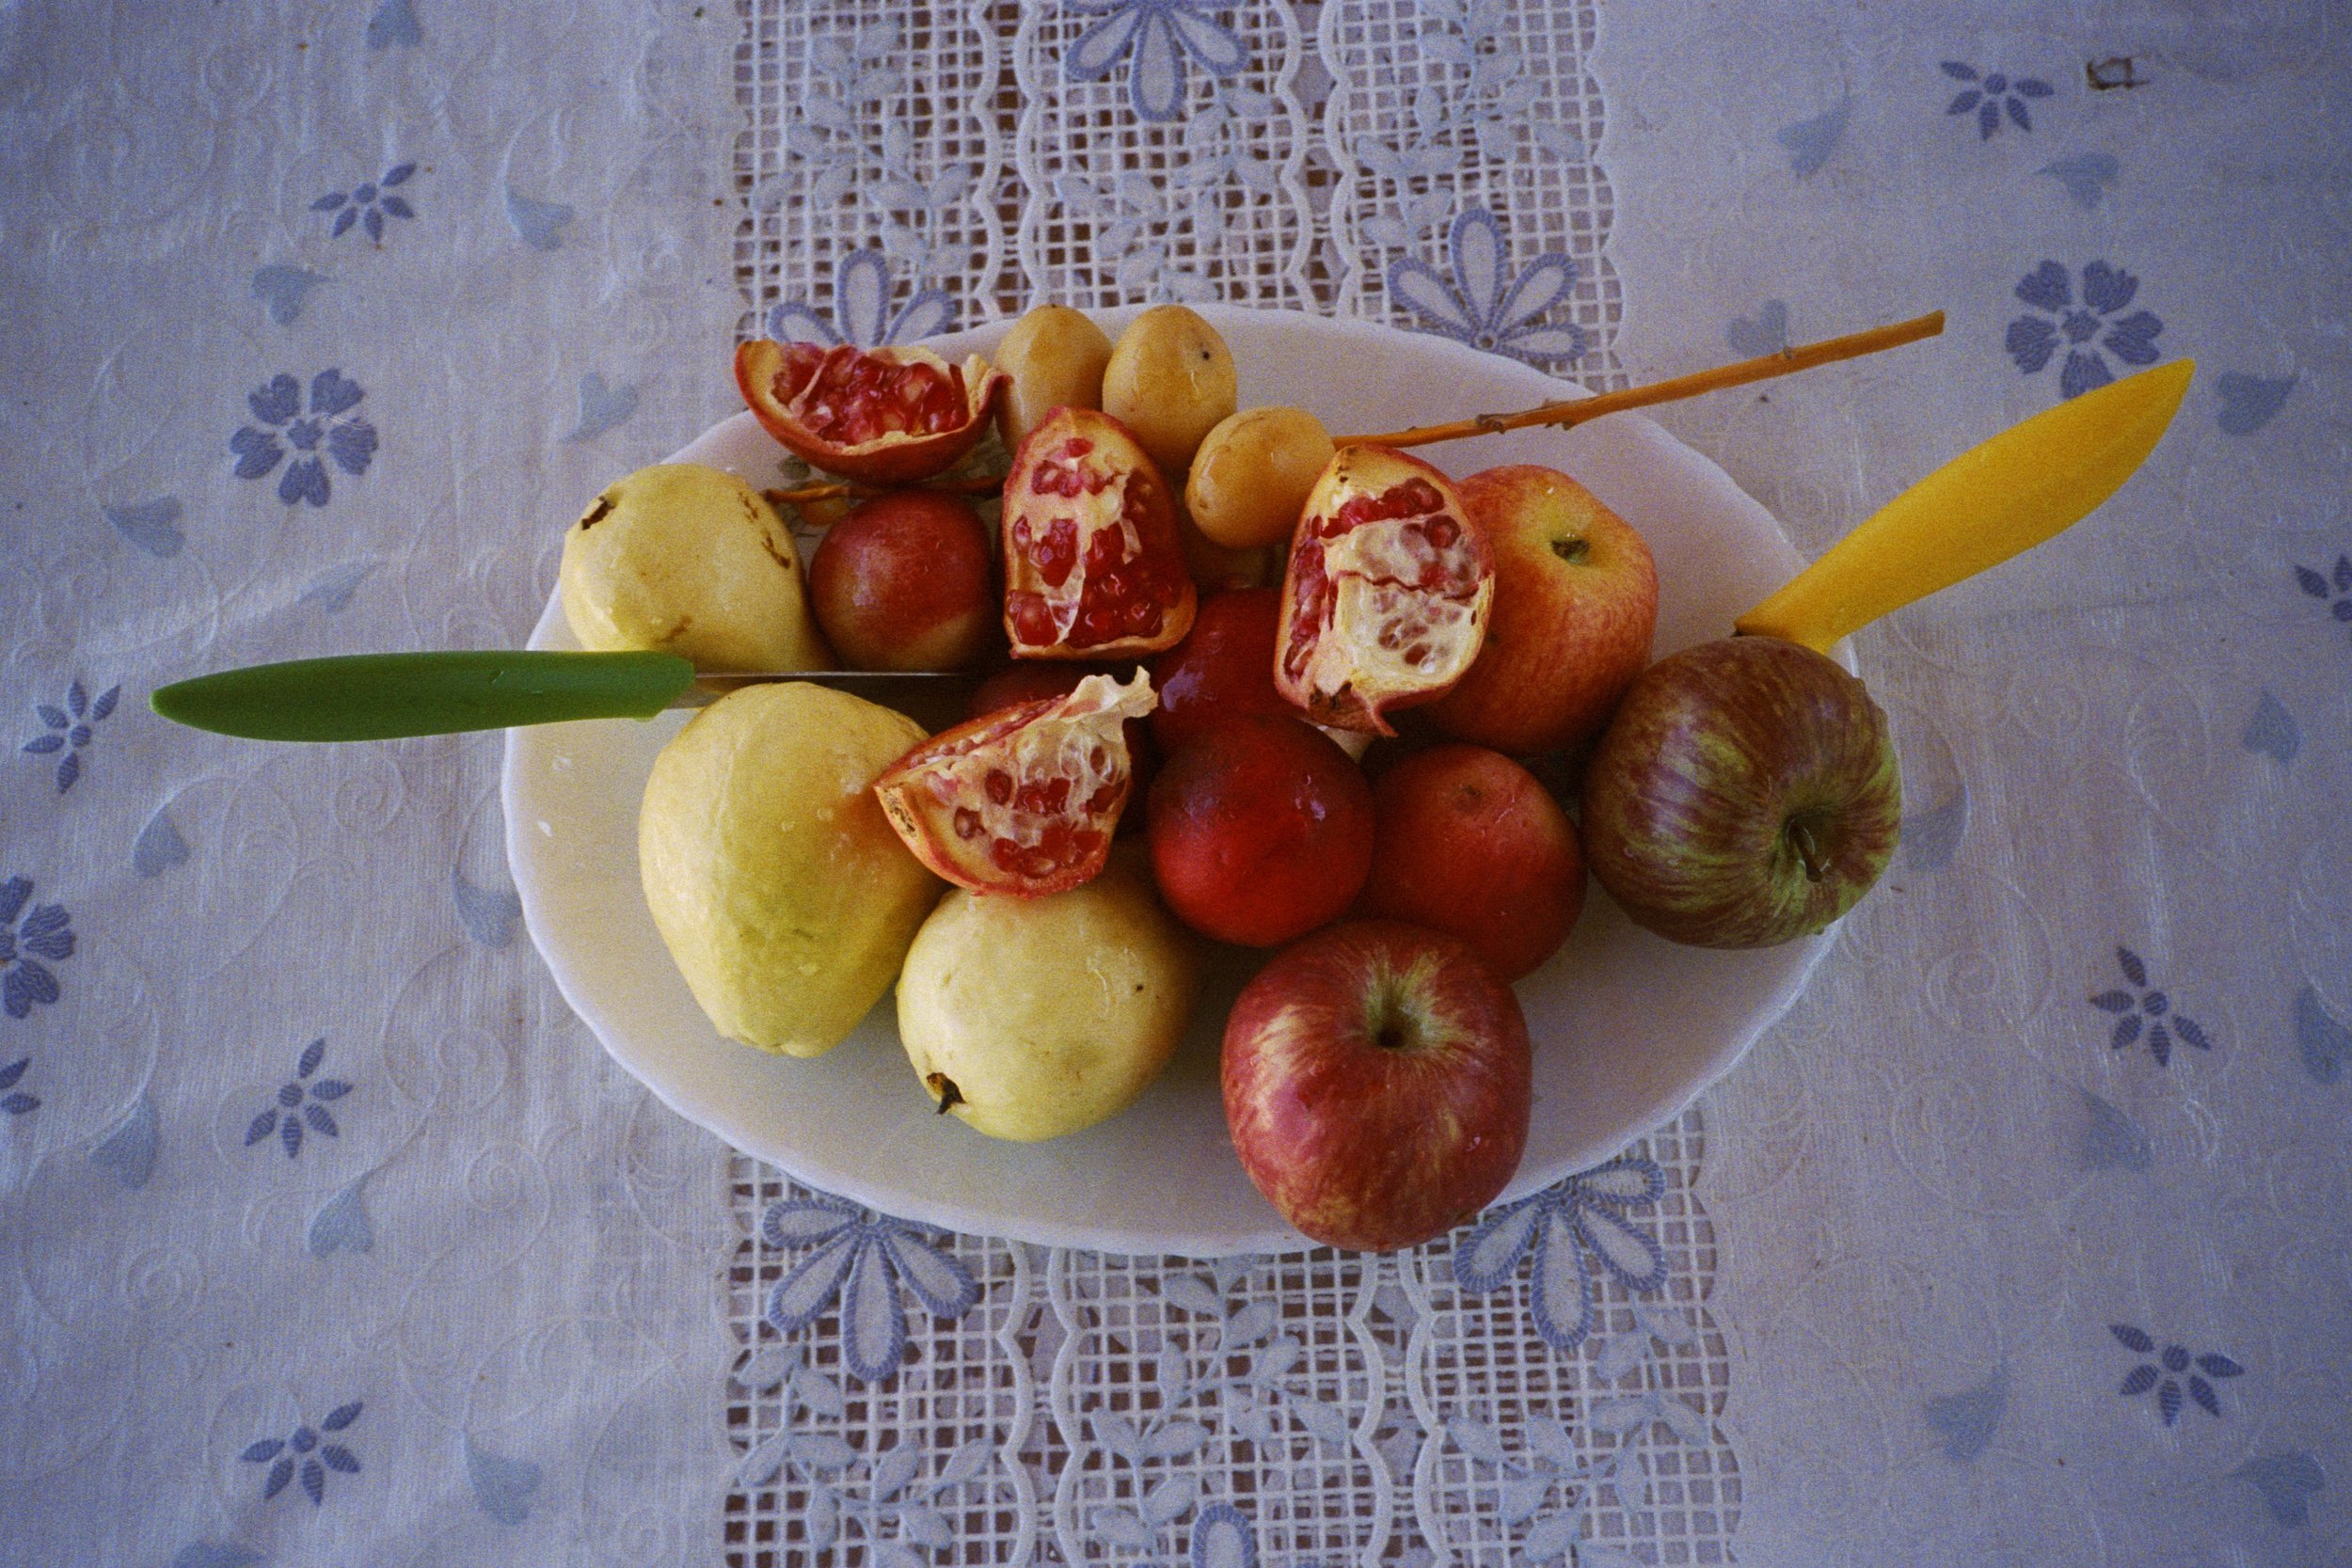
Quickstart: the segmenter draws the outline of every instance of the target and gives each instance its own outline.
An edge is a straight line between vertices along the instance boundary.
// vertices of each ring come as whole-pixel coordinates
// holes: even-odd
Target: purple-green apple
[[[1228,1018],[1220,1061],[1223,1101],[1235,1148],[1251,1180],[1291,1225],[1320,1243],[1358,1250],[1387,1250],[1418,1244],[1465,1222],[1494,1199],[1517,1170],[1529,1132],[1533,1053],[1523,1016],[1512,991],[1462,942],[1434,931],[1391,921],[1359,921],[1328,927],[1279,952],[1241,992]]]
[[[1464,510],[1486,535],[1494,559],[1494,602],[1484,642],[1474,663],[1454,688],[1427,709],[1428,716],[1445,735],[1521,757],[1577,745],[1600,732],[1628,687],[1648,662],[1660,595],[1653,557],[1638,531],[1569,476],[1547,467],[1518,464],[1473,473],[1458,484]]]
[[[1592,873],[1638,925],[1678,942],[1725,948],[1762,947],[1819,932],[1850,910],[1882,875],[1899,841],[1900,781],[1885,718],[1859,681],[1824,655],[1777,638],[1757,636],[1715,640],[1677,653],[1645,670],[1628,690],[1586,767],[1582,806],[1582,842]]]

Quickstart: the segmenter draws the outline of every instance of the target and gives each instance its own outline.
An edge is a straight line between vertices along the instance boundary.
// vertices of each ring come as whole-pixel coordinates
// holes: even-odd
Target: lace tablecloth
[[[2351,1551],[2352,1265],[2352,509],[2346,506],[2346,29],[2328,0],[1851,8],[1684,0],[994,0],[956,7],[838,0],[467,8],[437,0],[181,7],[28,0],[0,11],[0,274],[14,309],[0,356],[0,658],[16,728],[0,788],[0,1563],[2333,1563]],[[1910,809],[1902,852],[1796,1009],[1701,1106],[1608,1164],[1406,1256],[1133,1259],[928,1232],[788,1183],[663,1111],[568,1014],[534,957],[502,854],[495,736],[338,749],[257,748],[174,730],[146,711],[152,688],[196,669],[351,649],[514,644],[529,630],[580,499],[731,411],[723,356],[745,331],[900,341],[1055,300],[1213,299],[1372,317],[1455,337],[1596,385],[1664,374],[1941,306],[1951,329],[1932,346],[1668,410],[1665,421],[1768,504],[1809,552],[1970,441],[2140,364],[2194,355],[2200,381],[2147,473],[2064,542],[1863,634],[1862,667],[1897,724]]]

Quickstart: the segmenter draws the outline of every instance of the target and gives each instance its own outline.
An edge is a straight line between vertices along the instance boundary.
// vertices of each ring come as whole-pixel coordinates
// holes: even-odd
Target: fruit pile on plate
[[[1379,1249],[1418,1243],[1475,1213],[1509,1182],[1528,1137],[1532,1045],[1511,985],[1546,964],[1581,917],[1588,865],[1639,923],[1682,942],[1749,946],[1821,929],[1883,868],[1899,807],[1883,719],[1842,669],[1789,643],[1648,665],[1659,583],[1641,536],[1565,472],[1517,465],[1454,478],[1400,449],[1331,436],[1307,409],[1241,406],[1235,362],[1209,323],[1179,306],[1145,311],[1114,342],[1081,312],[1047,306],[1016,324],[993,357],[953,364],[922,349],[745,343],[736,377],[760,425],[811,466],[858,486],[856,504],[807,513],[825,531],[804,569],[779,505],[731,474],[684,464],[641,470],[600,495],[565,536],[561,601],[583,646],[682,653],[704,671],[968,670],[978,679],[966,721],[931,736],[895,710],[802,682],[743,685],[697,714],[656,760],[640,814],[640,872],[660,937],[721,1035],[801,1057],[831,1050],[892,986],[914,1092],[986,1135],[1033,1141],[1088,1127],[1127,1108],[1166,1067],[1188,1026],[1205,941],[1265,955],[1225,1022],[1221,1073],[1227,1124],[1249,1179],[1303,1234],[1336,1245]],[[999,482],[957,482],[993,428],[1010,460]]]

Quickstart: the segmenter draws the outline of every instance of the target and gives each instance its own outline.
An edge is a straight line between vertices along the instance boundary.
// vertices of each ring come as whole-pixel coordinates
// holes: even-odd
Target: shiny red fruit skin
[[[1581,915],[1586,893],[1586,868],[1575,827],[1540,782],[1522,766],[1486,747],[1448,743],[1412,753],[1383,772],[1375,784],[1375,844],[1373,866],[1359,908],[1365,914],[1427,927],[1461,940],[1506,983],[1532,974],[1561,946]]]
[[[1149,799],[1150,847],[1162,899],[1184,922],[1211,938],[1249,946],[1271,948],[1339,917],[1360,893],[1373,856],[1373,791],[1355,763],[1334,741],[1300,720],[1254,714],[1219,722],[1166,759]]]
[[[879,486],[910,484],[941,473],[969,451],[993,419],[993,406],[1008,378],[975,356],[955,367],[925,349],[894,347],[864,349],[756,340],[739,344],[733,363],[737,384],[750,412],[771,436],[814,467],[845,478]],[[806,396],[814,384],[829,376],[858,383],[857,406],[873,408],[891,391],[910,392],[919,375],[931,395],[914,398],[923,430],[899,436],[844,441],[813,425]]]
[[[1149,656],[1174,645],[1188,632],[1199,601],[1178,538],[1175,500],[1161,471],[1131,433],[1108,415],[1086,408],[1057,408],[1020,444],[1005,482],[999,531],[1004,565],[1004,625],[1014,658],[1113,659]]]
[[[1041,698],[1067,696],[1088,674],[1105,673],[1125,681],[1134,667],[1032,660],[1014,663],[986,678],[974,689],[964,711],[972,719]],[[1143,832],[1148,792],[1159,769],[1163,754],[1146,720],[1131,720],[1122,723],[1122,733],[1128,748],[1132,783],[1118,822],[1119,834]]]
[[[1247,588],[1213,594],[1201,601],[1185,641],[1152,660],[1151,671],[1160,702],[1151,720],[1152,734],[1164,752],[1172,753],[1218,721],[1248,714],[1277,715],[1304,720],[1308,716],[1277,689],[1272,674],[1281,600],[1279,589]]]
[[[1316,1243],[1376,1252],[1419,1244],[1470,1220],[1503,1191],[1519,1165],[1528,1135],[1532,1099],[1532,1047],[1523,1016],[1512,992],[1462,942],[1422,928],[1387,921],[1354,921],[1318,932],[1275,956],[1242,991],[1229,1016],[1221,1052],[1219,1085],[1233,1145],[1250,1180],[1289,1223]]]
[[[986,530],[969,502],[938,491],[899,490],[860,503],[829,530],[809,562],[811,606],[838,660],[849,670],[949,670],[969,667],[986,653],[996,637],[993,555]]]

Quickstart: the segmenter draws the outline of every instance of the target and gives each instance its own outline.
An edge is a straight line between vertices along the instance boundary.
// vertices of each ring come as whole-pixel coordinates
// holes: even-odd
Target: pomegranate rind
[[[930,350],[904,345],[864,349],[756,340],[739,344],[735,357],[735,378],[747,407],[771,436],[818,469],[874,486],[910,484],[937,475],[963,457],[977,443],[993,418],[993,406],[1009,378],[978,356],[968,356],[959,368]],[[811,427],[810,395],[825,369],[850,356],[898,366],[920,366],[949,381],[961,376],[963,395],[962,420],[951,428],[927,432],[891,430],[853,446],[834,443]],[[804,350],[805,370],[796,376],[791,369],[794,350]]]
[[[1000,535],[1004,561],[1006,628],[1013,657],[1099,660],[1141,657],[1174,646],[1191,629],[1199,595],[1184,558],[1173,494],[1157,466],[1127,428],[1099,410],[1057,408],[1021,443],[1006,479]]]
[[[909,752],[880,775],[872,788],[887,818],[917,860],[940,876],[975,892],[1035,896],[1066,891],[1095,878],[1106,863],[1117,821],[1132,786],[1133,768],[1122,725],[1150,714],[1157,700],[1146,673],[1138,670],[1125,687],[1108,675],[1089,675],[1065,697],[1041,699],[996,711],[955,727]]]
[[[1483,643],[1493,598],[1493,556],[1482,531],[1470,520],[1452,482],[1430,464],[1388,448],[1342,447],[1314,486],[1295,531],[1284,577],[1274,671],[1277,689],[1321,725],[1336,730],[1393,736],[1385,714],[1439,698],[1466,674]],[[1346,517],[1351,506],[1374,515],[1354,522]]]

